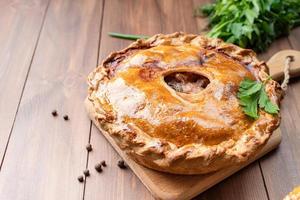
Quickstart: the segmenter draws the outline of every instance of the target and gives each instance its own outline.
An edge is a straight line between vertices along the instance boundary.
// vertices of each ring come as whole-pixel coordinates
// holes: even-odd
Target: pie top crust
[[[268,80],[268,69],[265,63],[258,61],[254,52],[250,50],[240,48],[234,45],[225,43],[219,39],[213,39],[202,36],[182,33],[176,33],[167,35],[159,34],[145,40],[138,40],[122,51],[115,52],[109,55],[100,66],[93,71],[88,77],[89,91],[86,106],[91,117],[100,130],[107,132],[121,148],[125,151],[137,162],[147,167],[161,171],[178,174],[203,174],[243,162],[254,156],[265,144],[274,130],[278,127],[280,120],[279,115],[272,115],[259,110],[260,117],[256,120],[252,120],[244,114],[237,98],[239,83],[246,77],[259,81],[266,81],[266,91],[272,102],[279,105],[282,95],[282,91],[278,83],[272,80]]]

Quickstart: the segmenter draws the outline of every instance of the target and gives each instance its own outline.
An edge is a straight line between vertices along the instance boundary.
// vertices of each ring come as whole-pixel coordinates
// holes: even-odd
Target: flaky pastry
[[[245,77],[259,81],[266,81],[266,92],[273,103],[279,105],[282,95],[282,91],[278,83],[272,80],[268,80],[268,68],[265,62],[260,62],[252,50],[243,49],[231,44],[224,43],[221,39],[213,39],[197,35],[181,33],[174,33],[167,35],[159,34],[145,40],[139,39],[123,50],[111,53],[88,77],[89,91],[85,103],[90,116],[99,129],[108,133],[120,148],[138,163],[149,168],[165,172],[177,174],[199,174],[208,173],[226,167],[243,163],[255,155],[266,143],[275,129],[279,126],[280,120],[279,114],[274,116],[259,109],[259,118],[254,120],[245,115],[237,97],[237,93],[240,83]]]

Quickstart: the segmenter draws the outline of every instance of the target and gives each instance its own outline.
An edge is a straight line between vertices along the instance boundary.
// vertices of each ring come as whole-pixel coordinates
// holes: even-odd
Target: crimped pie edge
[[[238,141],[229,140],[213,146],[208,146],[197,144],[186,145],[179,147],[169,142],[162,141],[157,138],[153,138],[138,130],[128,132],[119,125],[114,123],[114,117],[113,113],[107,113],[94,103],[96,99],[94,93],[97,89],[100,81],[108,78],[108,74],[109,64],[119,58],[127,52],[135,49],[150,48],[161,44],[170,45],[180,45],[185,43],[189,43],[216,51],[224,54],[244,64],[252,67],[254,76],[261,81],[265,81],[268,77],[268,68],[265,62],[261,62],[256,58],[256,54],[251,50],[241,48],[232,44],[226,43],[219,39],[209,38],[202,36],[177,32],[169,35],[157,34],[146,40],[140,39],[133,43],[128,47],[120,51],[111,53],[103,62],[100,66],[95,69],[88,77],[89,91],[85,104],[90,117],[99,129],[108,132],[120,148],[124,150],[137,162],[147,167],[161,171],[177,174],[201,174],[215,171],[228,166],[244,162],[255,155],[264,145],[268,140],[275,129],[279,126],[280,120],[280,115],[271,115],[264,112],[260,112],[260,116],[249,129],[247,129]],[[273,103],[279,104],[282,97],[282,91],[278,83],[270,79],[266,84],[266,90],[268,95]]]

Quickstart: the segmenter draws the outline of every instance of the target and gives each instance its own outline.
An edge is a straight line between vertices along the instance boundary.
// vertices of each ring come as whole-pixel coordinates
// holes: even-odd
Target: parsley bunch
[[[241,107],[242,106],[243,106],[243,110],[245,114],[255,119],[259,118],[258,111],[258,107],[265,110],[268,113],[273,114],[277,114],[279,110],[279,107],[271,102],[265,90],[265,84],[245,78],[240,84],[239,90],[237,95],[239,99]]]
[[[280,36],[288,34],[293,27],[300,25],[300,0],[216,0],[215,3],[203,6],[196,9],[196,15],[200,15],[202,13],[210,18],[210,25],[212,28],[208,34],[209,37],[221,38],[227,42],[234,43],[244,48],[250,48],[259,52],[265,50],[270,45],[272,41]]]

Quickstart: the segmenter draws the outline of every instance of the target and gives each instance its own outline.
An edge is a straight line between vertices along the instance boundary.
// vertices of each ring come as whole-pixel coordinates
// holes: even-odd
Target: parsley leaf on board
[[[241,105],[245,114],[255,119],[259,117],[258,111],[258,107],[265,110],[265,112],[269,113],[270,114],[278,114],[279,108],[277,105],[272,103],[269,98],[265,90],[265,85],[262,83],[246,78],[240,83],[238,94],[237,95],[239,99]]]
[[[195,10],[195,15],[198,16],[204,15],[209,17],[211,30],[208,32],[208,36],[218,38],[222,38],[224,41],[237,44],[243,48],[250,48],[260,52],[266,50],[273,40],[284,35],[288,35],[292,28],[300,25],[300,0],[220,0],[215,0],[214,3],[201,6]]]

